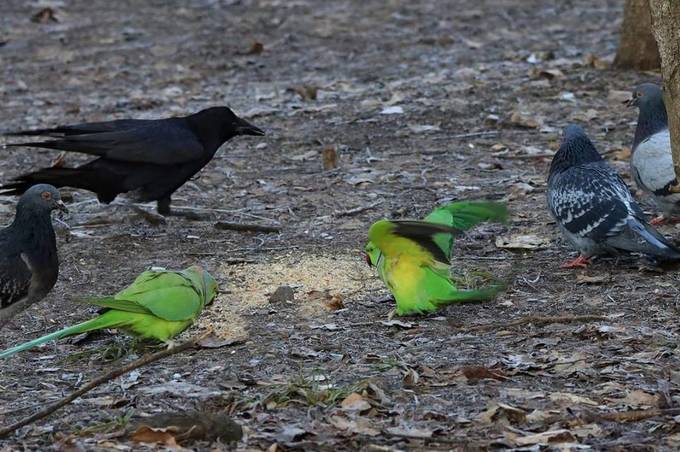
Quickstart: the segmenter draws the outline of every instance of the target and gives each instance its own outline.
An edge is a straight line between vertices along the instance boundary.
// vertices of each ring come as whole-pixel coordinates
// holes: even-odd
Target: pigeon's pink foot
[[[560,267],[563,268],[586,268],[590,263],[591,265],[591,261],[590,259],[580,255],[580,256],[575,259],[564,262]]]

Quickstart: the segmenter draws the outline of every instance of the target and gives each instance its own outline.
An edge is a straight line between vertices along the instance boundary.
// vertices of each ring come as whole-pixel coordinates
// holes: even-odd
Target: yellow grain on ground
[[[317,317],[336,308],[339,299],[345,305],[353,299],[362,298],[363,294],[383,287],[374,270],[367,265],[360,254],[319,255],[296,252],[272,257],[269,261],[265,262],[224,265],[220,268],[217,275],[221,292],[213,306],[206,310],[199,322],[199,327],[203,328],[212,327],[221,338],[241,337],[247,330],[247,320],[243,314],[268,305],[270,296],[281,286],[289,286],[294,289],[294,300],[287,302],[293,304],[299,316],[303,318]]]

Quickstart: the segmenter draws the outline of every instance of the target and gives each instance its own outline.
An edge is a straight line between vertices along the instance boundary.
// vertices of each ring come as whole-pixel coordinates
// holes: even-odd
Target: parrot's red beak
[[[367,264],[371,267],[373,266],[371,260],[370,255],[368,253],[364,253],[364,257]]]

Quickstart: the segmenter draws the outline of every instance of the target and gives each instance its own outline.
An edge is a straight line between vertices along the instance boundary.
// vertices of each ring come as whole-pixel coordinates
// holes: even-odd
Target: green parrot
[[[452,203],[436,209],[426,217],[426,221],[396,221],[380,220],[372,225],[368,234],[369,240],[365,247],[367,264],[376,267],[380,277],[395,297],[397,315],[423,314],[436,311],[439,307],[455,302],[492,299],[505,285],[500,283],[474,290],[458,290],[450,275],[450,257],[454,237],[475,225],[485,220],[506,221],[508,214],[506,207],[499,203],[465,201]]]
[[[197,265],[181,271],[154,270],[146,271],[139,275],[132,284],[112,297],[82,300],[86,303],[108,309],[96,318],[74,325],[6,350],[0,353],[1,359],[50,341],[85,332],[107,328],[118,328],[138,337],[166,342],[178,335],[193,323],[206,305],[210,304],[215,299],[218,289],[215,279],[206,271]]]

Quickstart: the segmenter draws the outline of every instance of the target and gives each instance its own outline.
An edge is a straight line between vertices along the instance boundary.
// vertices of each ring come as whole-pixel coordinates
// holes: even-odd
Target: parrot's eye
[[[366,263],[371,267],[373,266],[372,262],[371,261],[370,255],[367,253],[364,254],[364,255]]]
[[[41,195],[43,200],[47,201],[51,200],[52,196],[50,192],[46,191],[44,193],[43,191]]]

